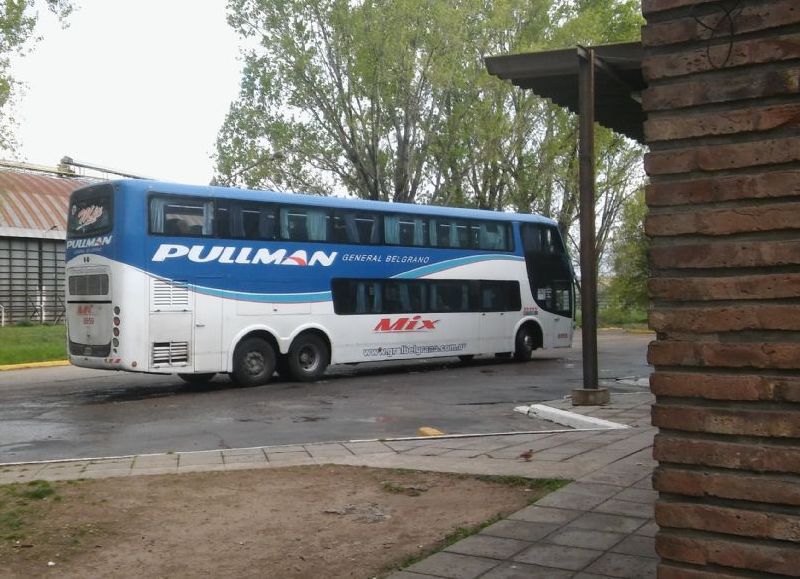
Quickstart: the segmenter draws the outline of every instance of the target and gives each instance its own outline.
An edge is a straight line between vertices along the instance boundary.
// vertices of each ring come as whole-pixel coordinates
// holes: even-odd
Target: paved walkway
[[[391,574],[390,579],[450,578],[454,579],[571,578],[650,578],[656,575],[657,558],[654,549],[653,505],[656,495],[649,484],[654,463],[651,452],[654,430],[650,424],[650,409],[653,399],[649,393],[614,394],[610,406],[573,408],[568,401],[549,402],[548,405],[628,425],[628,429],[407,440],[347,442],[177,453],[11,465],[0,465],[0,484],[37,480],[55,480],[276,467],[313,464],[343,464],[477,474],[516,475],[537,478],[566,478],[576,481],[516,513],[402,571]],[[531,448],[534,457],[527,462],[517,457]]]

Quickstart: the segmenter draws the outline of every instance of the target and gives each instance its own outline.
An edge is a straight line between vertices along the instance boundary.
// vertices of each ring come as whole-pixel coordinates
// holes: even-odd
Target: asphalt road
[[[420,426],[431,426],[448,433],[484,433],[553,429],[553,423],[534,420],[512,411],[515,405],[560,398],[582,385],[580,338],[577,334],[574,348],[535,352],[533,361],[523,364],[480,357],[468,365],[461,365],[455,357],[401,364],[391,363],[331,367],[323,381],[306,385],[277,380],[263,387],[239,388],[222,375],[204,387],[185,384],[178,377],[134,374],[62,367],[0,372],[0,463],[246,447],[300,443],[414,436]],[[644,356],[652,334],[629,334],[619,331],[602,331],[599,335],[599,367],[601,384],[619,392],[647,390],[645,378],[651,373]]]

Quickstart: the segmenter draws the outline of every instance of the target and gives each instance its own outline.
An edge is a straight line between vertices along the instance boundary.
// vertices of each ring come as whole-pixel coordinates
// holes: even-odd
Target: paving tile
[[[527,521],[527,522],[552,523],[561,525],[569,522],[582,515],[584,511],[566,509],[545,507],[537,505],[531,505],[511,515],[508,519]]]
[[[633,488],[640,489],[644,489],[651,490],[653,489],[652,480],[652,474],[648,474],[648,475],[644,477],[640,480],[632,485]]]
[[[547,567],[576,571],[584,568],[602,555],[602,551],[566,546],[547,544],[537,544],[529,549],[515,556],[515,561]]]
[[[503,563],[481,576],[481,579],[570,579],[573,575],[573,571],[562,570],[534,565],[529,565],[521,563]]]
[[[638,535],[632,535],[627,537],[619,543],[610,549],[612,552],[638,556],[642,557],[657,558],[658,556],[655,550],[655,538]]]
[[[225,449],[221,451],[225,457],[232,456],[243,455],[245,456],[254,454],[264,456],[264,447],[253,447],[249,448],[241,448]]]
[[[263,447],[263,451],[268,454],[287,453],[301,452],[305,452],[305,449],[303,445],[285,445],[281,446],[271,446]]]
[[[149,468],[162,467],[177,466],[178,462],[178,454],[171,454],[141,455],[134,457],[133,468]]]
[[[532,542],[540,539],[559,528],[560,524],[548,523],[536,523],[507,519],[497,522],[482,530],[480,534],[514,539]]]
[[[609,514],[595,513],[589,512],[569,523],[571,527],[603,531],[623,533],[633,533],[646,522],[646,519]]]
[[[398,571],[390,575],[385,579],[421,579],[433,577],[430,575],[426,575],[404,571]]]
[[[446,552],[439,552],[409,567],[407,571],[454,579],[474,579],[499,564],[497,560],[469,556]]]
[[[395,451],[384,444],[380,442],[360,442],[356,443],[345,443],[344,446],[351,452],[356,455],[387,453],[394,453]]]
[[[573,575],[572,579],[609,579],[607,575],[599,575],[592,573],[588,573],[583,572]]]
[[[614,553],[607,553],[589,566],[586,571],[591,573],[595,573],[612,577],[624,579],[651,579],[656,577],[656,572],[659,560],[654,558],[640,557]]]
[[[462,458],[471,459],[477,457],[486,456],[486,452],[472,449],[454,449],[446,452],[442,455],[449,458]]]
[[[557,492],[552,493],[537,501],[537,505],[543,506],[577,510],[589,511],[605,501],[606,497],[601,496],[599,497],[571,492],[568,487]]]
[[[226,451],[223,452],[223,461],[225,465],[246,464],[256,464],[267,463],[267,459],[264,453],[260,449],[247,454],[230,454]]]
[[[295,452],[267,453],[267,457],[270,463],[279,463],[277,464],[293,462],[294,463],[302,461],[309,462],[314,462],[307,452],[303,451],[301,452]]]
[[[654,513],[654,507],[653,503],[640,503],[611,499],[596,507],[594,510],[596,512],[625,515],[630,516],[646,518],[652,517]]]
[[[519,552],[531,546],[531,542],[479,534],[477,534],[459,541],[445,549],[445,551],[474,556],[498,559],[507,559]]]
[[[313,457],[318,457],[322,458],[326,457],[347,456],[351,456],[354,454],[341,444],[321,444],[319,445],[306,445],[305,450]]]
[[[581,494],[590,496],[603,497],[607,499],[616,495],[624,489],[623,487],[612,485],[593,483],[588,483],[580,481],[576,481],[564,488],[563,491],[577,494]]]
[[[655,537],[655,536],[659,530],[659,526],[654,520],[650,520],[644,525],[638,529],[635,533],[638,535],[649,537]]]
[[[599,471],[580,478],[581,482],[592,482],[615,485],[625,487],[630,486],[641,479],[646,471],[650,471],[653,469],[641,469],[641,471],[631,472],[627,472],[623,471],[619,472],[607,471]]]
[[[221,465],[223,464],[222,451],[214,451],[212,452],[182,453],[179,454],[178,466],[182,469],[186,467],[202,466],[209,465],[207,466]]]
[[[409,456],[439,456],[448,453],[451,449],[439,447],[425,446],[420,446],[408,450],[400,451],[402,455]]]
[[[600,550],[607,550],[625,538],[625,534],[571,527],[567,527],[548,536],[544,541],[554,544]]]
[[[654,504],[658,496],[658,492],[649,489],[635,488],[627,488],[615,496],[615,499],[633,502],[637,502],[650,504]]]

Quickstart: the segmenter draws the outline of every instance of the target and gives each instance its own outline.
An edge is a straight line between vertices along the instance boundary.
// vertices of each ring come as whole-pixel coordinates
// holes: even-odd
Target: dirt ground
[[[121,478],[44,484],[47,496],[33,500],[24,499],[25,486],[0,487],[0,576],[5,577],[244,577],[268,577],[285,578],[334,577],[370,578],[385,575],[414,556],[425,555],[441,546],[440,541],[455,530],[479,525],[498,515],[506,515],[539,498],[554,487],[534,483],[523,486],[462,476],[423,472],[336,466],[324,466]]]

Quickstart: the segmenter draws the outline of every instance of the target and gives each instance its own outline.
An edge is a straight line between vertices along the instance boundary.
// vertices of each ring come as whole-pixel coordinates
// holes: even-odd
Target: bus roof
[[[525,214],[474,209],[387,202],[314,195],[213,186],[189,185],[149,180],[124,179],[111,182],[125,190],[191,196],[212,197],[223,199],[268,202],[301,205],[311,205],[341,209],[390,212],[396,213],[454,217],[467,219],[509,221],[520,221],[556,224],[555,220],[536,214]]]

